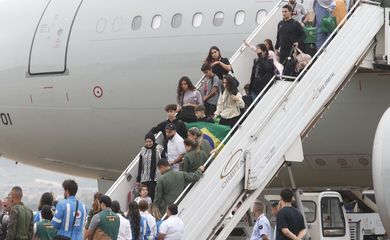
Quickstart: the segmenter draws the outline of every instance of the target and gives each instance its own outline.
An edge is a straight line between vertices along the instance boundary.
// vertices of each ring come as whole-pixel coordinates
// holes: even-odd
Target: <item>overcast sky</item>
[[[44,192],[53,192],[56,198],[59,200],[63,199],[63,194],[62,183],[64,179],[75,179],[78,184],[79,188],[77,195],[80,200],[84,202],[88,207],[92,204],[93,195],[97,190],[97,180],[92,179],[77,177],[33,167],[19,163],[17,164],[13,161],[0,157],[0,174],[1,178],[0,183],[0,198],[4,198],[9,192],[12,187],[13,186],[17,185],[23,188],[24,195],[23,202],[34,211],[35,211],[38,205],[40,197]]]

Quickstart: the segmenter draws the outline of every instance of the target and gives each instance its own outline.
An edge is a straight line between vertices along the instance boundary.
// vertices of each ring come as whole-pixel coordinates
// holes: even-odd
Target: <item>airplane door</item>
[[[66,72],[67,51],[72,28],[73,24],[83,0],[49,0],[36,28],[31,46],[29,59],[28,72],[30,75],[49,74],[61,74]]]

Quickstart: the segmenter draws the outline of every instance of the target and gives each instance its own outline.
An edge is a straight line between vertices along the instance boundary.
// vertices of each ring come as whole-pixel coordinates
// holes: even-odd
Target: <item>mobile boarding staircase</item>
[[[201,179],[196,183],[187,187],[176,201],[179,205],[179,216],[185,224],[185,239],[226,239],[230,233],[263,190],[286,161],[303,161],[303,155],[301,139],[304,137],[357,70],[365,56],[375,44],[375,36],[384,24],[384,9],[374,2],[360,0],[354,5],[344,19],[344,23],[335,30],[324,45],[313,58],[299,76],[292,81],[273,80],[268,84],[270,88],[267,92],[263,91],[242,117],[240,123],[235,126],[224,141],[225,145],[206,162],[207,167]],[[138,155],[110,189],[107,194],[116,199],[125,207],[127,201],[127,194],[134,185],[137,172]],[[277,24],[281,18],[281,7],[286,3],[280,2],[247,40],[254,43],[262,42],[264,38],[275,39]],[[241,80],[241,88],[249,78],[255,54],[242,45],[231,59],[237,79]]]

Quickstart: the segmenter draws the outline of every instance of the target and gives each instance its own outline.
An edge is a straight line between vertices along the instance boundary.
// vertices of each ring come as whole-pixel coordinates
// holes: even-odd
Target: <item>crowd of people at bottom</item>
[[[39,205],[39,210],[35,213],[23,204],[22,200],[23,194],[22,188],[17,186],[13,187],[8,195],[1,203],[0,222],[0,239],[15,240],[50,240],[54,239],[63,240],[77,240],[88,239],[111,240],[115,239],[124,240],[147,240],[154,239],[179,240],[183,239],[184,223],[178,216],[178,206],[172,203],[166,207],[167,218],[163,220],[159,207],[155,204],[151,204],[151,200],[147,195],[147,186],[140,186],[140,196],[128,204],[128,209],[126,213],[122,212],[118,201],[112,199],[108,196],[97,192],[94,196],[94,201],[89,211],[83,203],[75,197],[79,186],[74,180],[64,180],[63,185],[65,199],[57,202],[51,193],[43,193]],[[304,221],[301,214],[292,203],[293,193],[290,189],[283,189],[280,194],[280,201],[272,203],[272,213],[276,218],[276,224],[273,231],[264,211],[264,204],[258,201],[254,202],[251,210],[256,220],[253,229],[251,239],[255,240],[280,239],[303,239],[306,233]]]
[[[166,206],[166,212],[167,218],[163,221],[159,207],[155,204],[151,204],[150,198],[147,197],[147,186],[140,186],[140,196],[136,199],[128,204],[128,209],[126,213],[121,211],[121,207],[118,201],[112,199],[108,196],[97,192],[94,196],[94,202],[88,212],[85,204],[76,198],[78,187],[77,183],[73,180],[65,180],[62,185],[64,190],[64,200],[58,201],[54,200],[53,194],[48,192],[42,194],[37,212],[35,213],[22,203],[23,193],[22,188],[18,186],[13,187],[7,197],[1,201],[0,214],[0,239],[11,240],[80,240],[84,239],[111,240],[117,239],[122,240],[183,239],[184,223],[177,217],[178,211],[178,207],[174,204],[170,204]]]

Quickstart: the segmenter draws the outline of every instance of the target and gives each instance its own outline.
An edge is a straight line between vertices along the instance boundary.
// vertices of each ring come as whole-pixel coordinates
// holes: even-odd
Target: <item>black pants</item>
[[[206,102],[204,102],[205,110],[205,115],[208,116],[214,116],[214,112],[216,111],[216,105],[210,104]]]
[[[292,48],[292,47],[288,48],[281,48],[280,51],[279,62],[283,64],[284,67],[286,67],[286,64],[287,60],[286,60],[289,56],[291,52]]]
[[[155,190],[157,183],[156,181],[145,181],[147,182],[142,182],[142,184],[145,184],[148,188],[148,195],[152,200],[153,203],[155,195]]]
[[[218,122],[222,125],[226,125],[231,127],[232,128],[233,128],[235,124],[236,124],[240,117],[241,116],[236,116],[238,117],[234,117],[230,119],[226,119],[221,117],[220,122]]]

